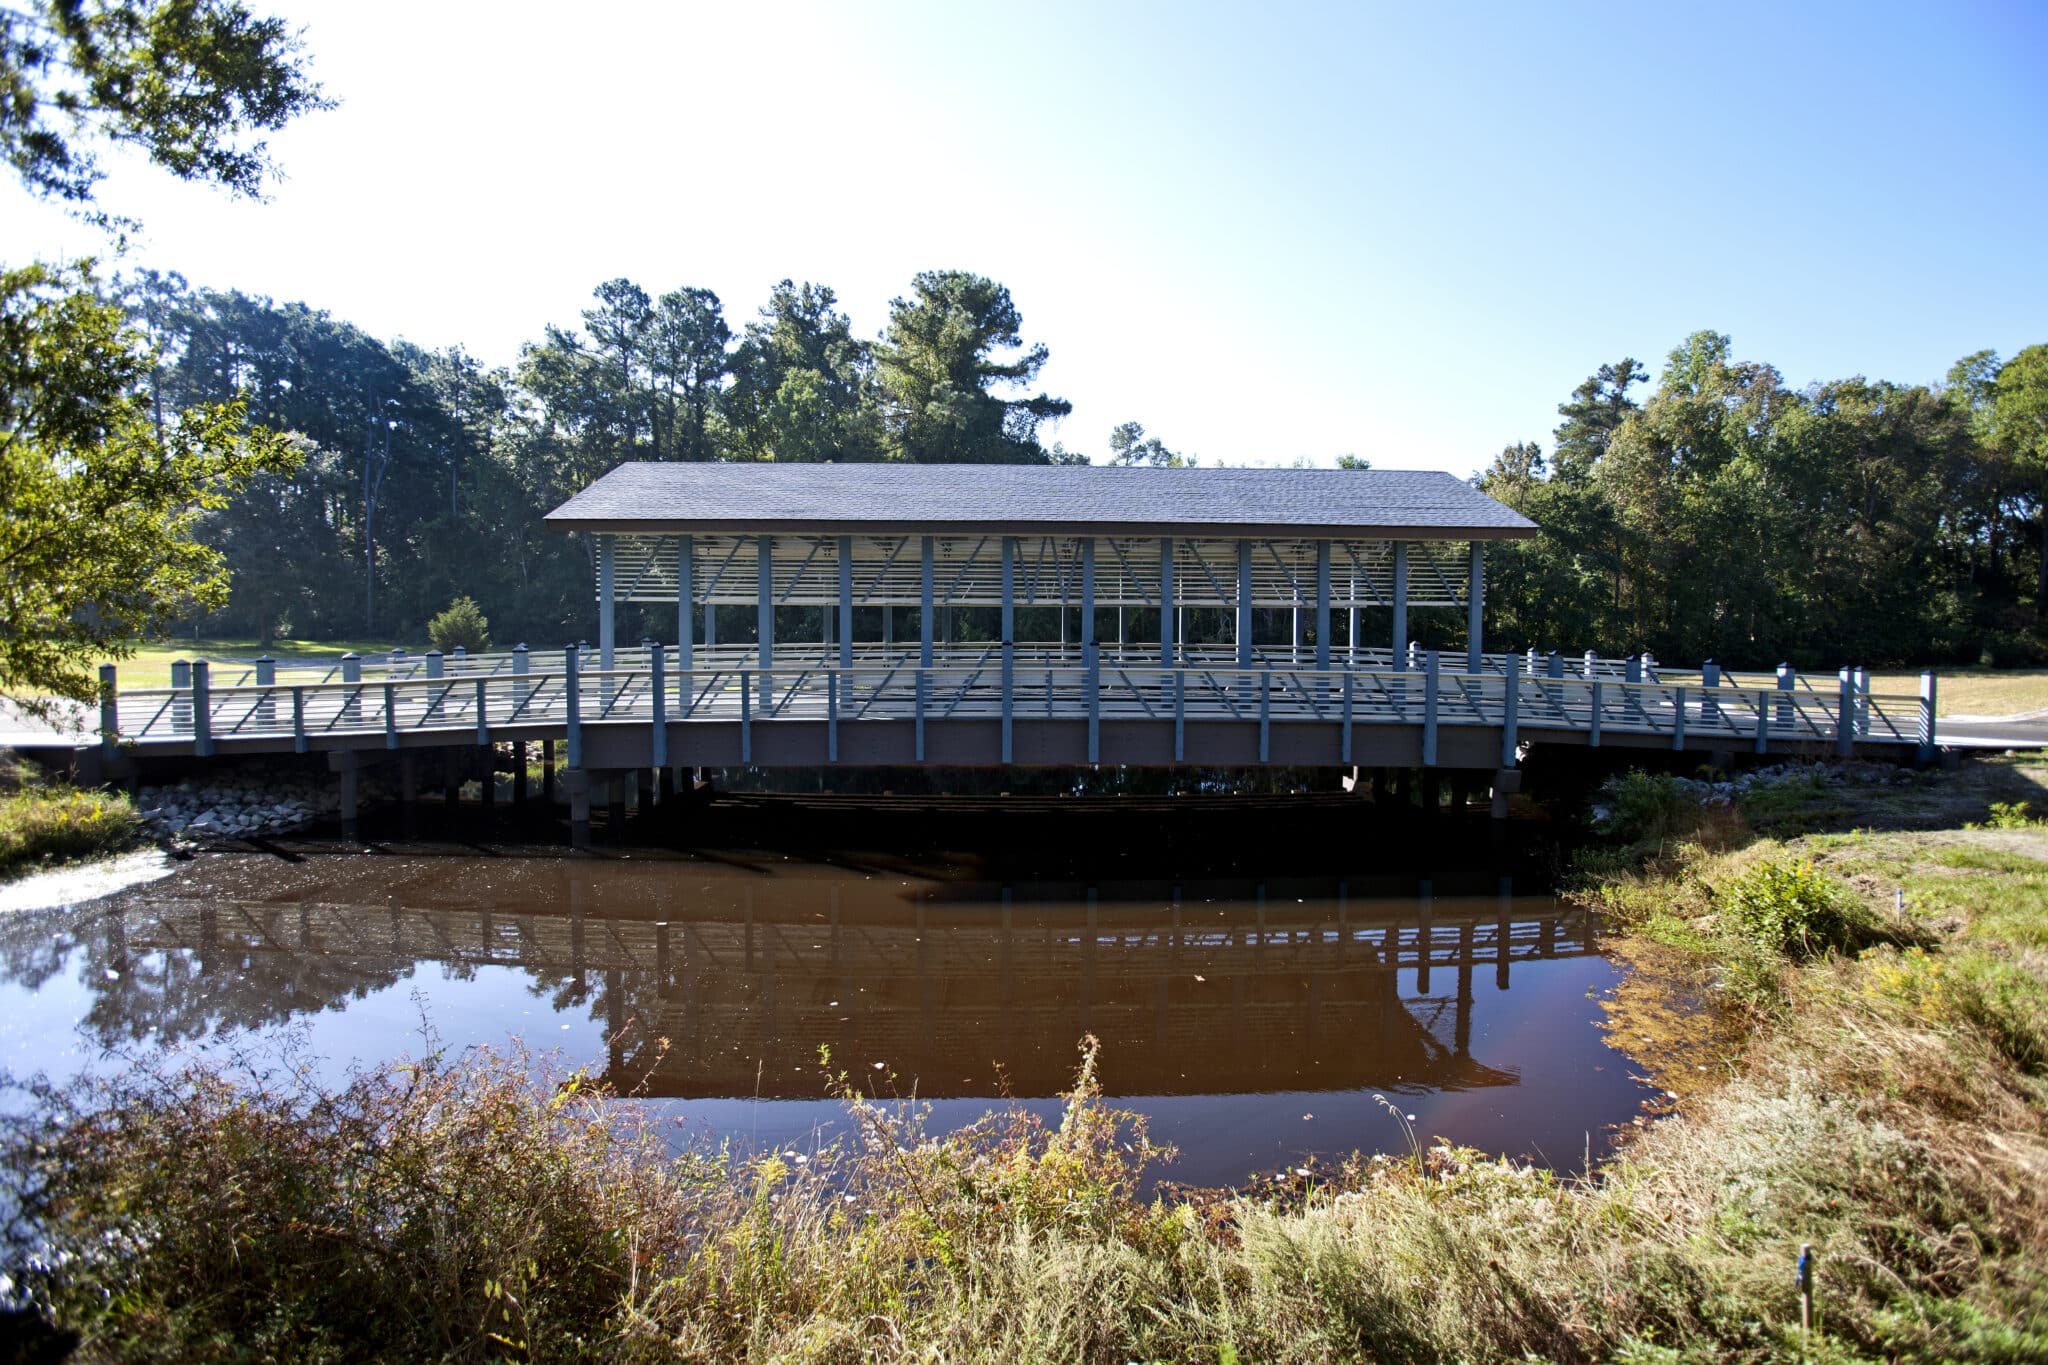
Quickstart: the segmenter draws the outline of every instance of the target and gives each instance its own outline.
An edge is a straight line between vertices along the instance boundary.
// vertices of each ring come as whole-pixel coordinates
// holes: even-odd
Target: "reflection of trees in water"
[[[103,1048],[134,1041],[167,1044],[200,1039],[228,1029],[263,1029],[312,1013],[338,1009],[413,975],[413,959],[337,957],[320,951],[279,951],[280,939],[253,933],[240,914],[231,913],[232,928],[223,930],[221,913],[213,906],[171,902],[137,910],[118,897],[115,903],[8,915],[0,932],[0,968],[8,980],[34,990],[76,961],[76,973],[90,991],[91,1003],[79,1025]],[[277,907],[276,914],[290,917],[290,907]]]
[[[584,1013],[605,1027],[614,1082],[663,1094],[817,1094],[816,1046],[829,1042],[842,1063],[885,1059],[897,1073],[924,1077],[923,1094],[992,1093],[999,1059],[1018,1093],[1048,1093],[1068,1078],[1073,1040],[1085,1030],[1104,1036],[1113,1083],[1129,1094],[1411,1085],[1449,1088],[1514,1082],[1470,1055],[1473,972],[1490,968],[1503,989],[1513,961],[1592,952],[1589,925],[1548,905],[1515,904],[1504,880],[1497,895],[1437,900],[1427,881],[1406,901],[1381,894],[1347,902],[1342,883],[1207,883],[1199,900],[1175,886],[1128,884],[1098,905],[1096,887],[1047,883],[1024,889],[965,883],[905,892],[912,883],[875,877],[771,881],[753,875],[706,892],[656,880],[578,881],[574,875],[508,914],[476,887],[456,903],[453,890],[391,884],[419,907],[123,895],[88,908],[17,915],[0,927],[0,960],[9,979],[35,988],[72,964],[93,998],[83,1025],[101,1044],[196,1039],[224,1029],[260,1029],[353,1002],[412,976],[422,961],[461,981],[488,964],[524,972],[529,993],[557,1014]],[[1398,972],[1412,972],[1413,994],[1402,999]]]

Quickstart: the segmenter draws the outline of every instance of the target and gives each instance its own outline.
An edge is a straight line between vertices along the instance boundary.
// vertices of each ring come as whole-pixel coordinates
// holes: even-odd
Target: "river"
[[[1209,801],[1195,814],[1143,807],[1007,813],[998,801],[911,821],[891,844],[886,799],[821,814],[819,804],[763,798],[727,802],[688,839],[654,827],[586,857],[480,825],[358,845],[311,837],[206,852],[167,869],[149,854],[125,864],[134,883],[104,895],[117,873],[54,873],[6,889],[0,907],[0,1068],[62,1079],[171,1050],[305,1057],[326,1077],[430,1048],[520,1042],[663,1110],[678,1138],[800,1149],[831,1138],[844,1119],[830,1082],[841,1071],[874,1092],[928,1102],[934,1126],[960,1125],[1005,1102],[1055,1115],[1085,1033],[1101,1039],[1104,1090],[1181,1153],[1164,1178],[1207,1186],[1353,1150],[1402,1151],[1413,1132],[1576,1171],[1655,1094],[1606,1041],[1599,998],[1620,980],[1589,917],[1555,898],[1541,858],[1488,846],[1482,822],[1370,830],[1362,804]]]

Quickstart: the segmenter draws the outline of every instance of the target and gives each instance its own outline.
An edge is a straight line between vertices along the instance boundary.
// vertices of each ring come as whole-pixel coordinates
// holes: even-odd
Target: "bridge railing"
[[[981,645],[927,669],[912,658],[843,666],[823,655],[777,657],[772,666],[720,661],[678,671],[671,647],[626,667],[563,669],[515,671],[479,668],[468,673],[216,686],[207,666],[195,667],[192,686],[113,694],[101,720],[112,741],[191,741],[203,753],[224,740],[290,736],[302,751],[333,735],[382,733],[393,748],[406,732],[470,732],[480,744],[504,727],[597,725],[655,720],[824,721],[1000,719],[1006,728],[1019,719],[1086,720],[1092,735],[1103,720],[1236,721],[1259,725],[1262,755],[1274,724],[1319,723],[1341,725],[1346,762],[1355,726],[1421,725],[1428,756],[1442,727],[1499,727],[1508,750],[1522,731],[1569,731],[1597,744],[1605,734],[1668,735],[1674,747],[1765,747],[1772,741],[1821,741],[1845,750],[1857,740],[1932,745],[1932,698],[1872,694],[1845,683],[1831,695],[1772,682],[1731,685],[1725,675],[1698,681],[1523,673],[1520,657],[1508,657],[1500,674],[1452,671],[1424,651],[1421,669],[1254,667],[1196,659],[1171,668],[1100,655],[1090,660]]]

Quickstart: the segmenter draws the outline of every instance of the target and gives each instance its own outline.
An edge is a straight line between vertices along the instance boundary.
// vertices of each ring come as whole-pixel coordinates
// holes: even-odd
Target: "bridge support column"
[[[417,830],[417,814],[419,781],[417,755],[408,751],[400,754],[400,795],[402,828],[407,837],[415,837]]]
[[[1509,798],[1520,791],[1522,771],[1517,768],[1502,768],[1496,770],[1493,780],[1490,816],[1495,820],[1505,820],[1508,814]]]
[[[542,798],[544,803],[552,804],[555,798],[556,781],[555,740],[545,738],[542,742]]]
[[[1414,798],[1414,770],[1404,767],[1396,771],[1394,781],[1394,802],[1404,808],[1412,805]]]
[[[480,794],[481,802],[487,814],[495,814],[497,775],[496,749],[486,744],[478,749]]]
[[[1371,770],[1370,779],[1370,790],[1375,805],[1385,805],[1391,800],[1387,769],[1383,767],[1376,767]]]
[[[529,796],[528,757],[528,746],[526,741],[520,740],[513,743],[513,761],[515,766],[512,797],[515,806],[522,808],[526,806]]]
[[[1452,770],[1449,777],[1450,803],[1454,814],[1464,814],[1469,805],[1474,783],[1472,774],[1464,770]]]
[[[460,754],[456,748],[447,747],[442,750],[443,762],[443,794],[444,802],[451,811],[457,806],[460,800],[463,779]]]
[[[1440,772],[1433,768],[1422,770],[1420,783],[1422,808],[1425,814],[1432,817],[1440,814],[1442,802],[1442,785]]]
[[[628,774],[621,772],[607,772],[604,777],[608,828],[608,838],[616,839],[623,829],[626,814],[625,781]]]
[[[590,846],[591,776],[588,770],[573,767],[562,774],[562,781],[569,800],[572,848],[585,849]],[[550,775],[553,770],[550,764]]]
[[[359,785],[360,757],[354,750],[332,751],[328,755],[328,768],[337,774],[339,782],[340,805],[339,814],[344,839],[353,840],[359,839],[360,789]]]
[[[635,784],[636,814],[644,816],[653,809],[655,797],[655,774],[653,769],[644,768],[634,770]]]

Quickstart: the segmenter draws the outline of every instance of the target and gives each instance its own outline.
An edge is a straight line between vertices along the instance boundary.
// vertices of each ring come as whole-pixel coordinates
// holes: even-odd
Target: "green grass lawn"
[[[251,661],[266,654],[282,663],[294,662],[309,663],[335,660],[349,652],[381,654],[400,642],[385,640],[312,641],[275,640],[266,648],[253,639],[202,638],[140,645],[133,657],[117,661],[117,685],[125,690],[169,687],[171,663],[178,660]],[[405,648],[422,651],[429,646],[407,642]]]
[[[2048,709],[2048,669],[2032,670],[1938,669],[1937,714],[2001,716]],[[1874,695],[1917,695],[1920,684],[1919,670],[1887,670],[1872,673],[1871,685]]]

